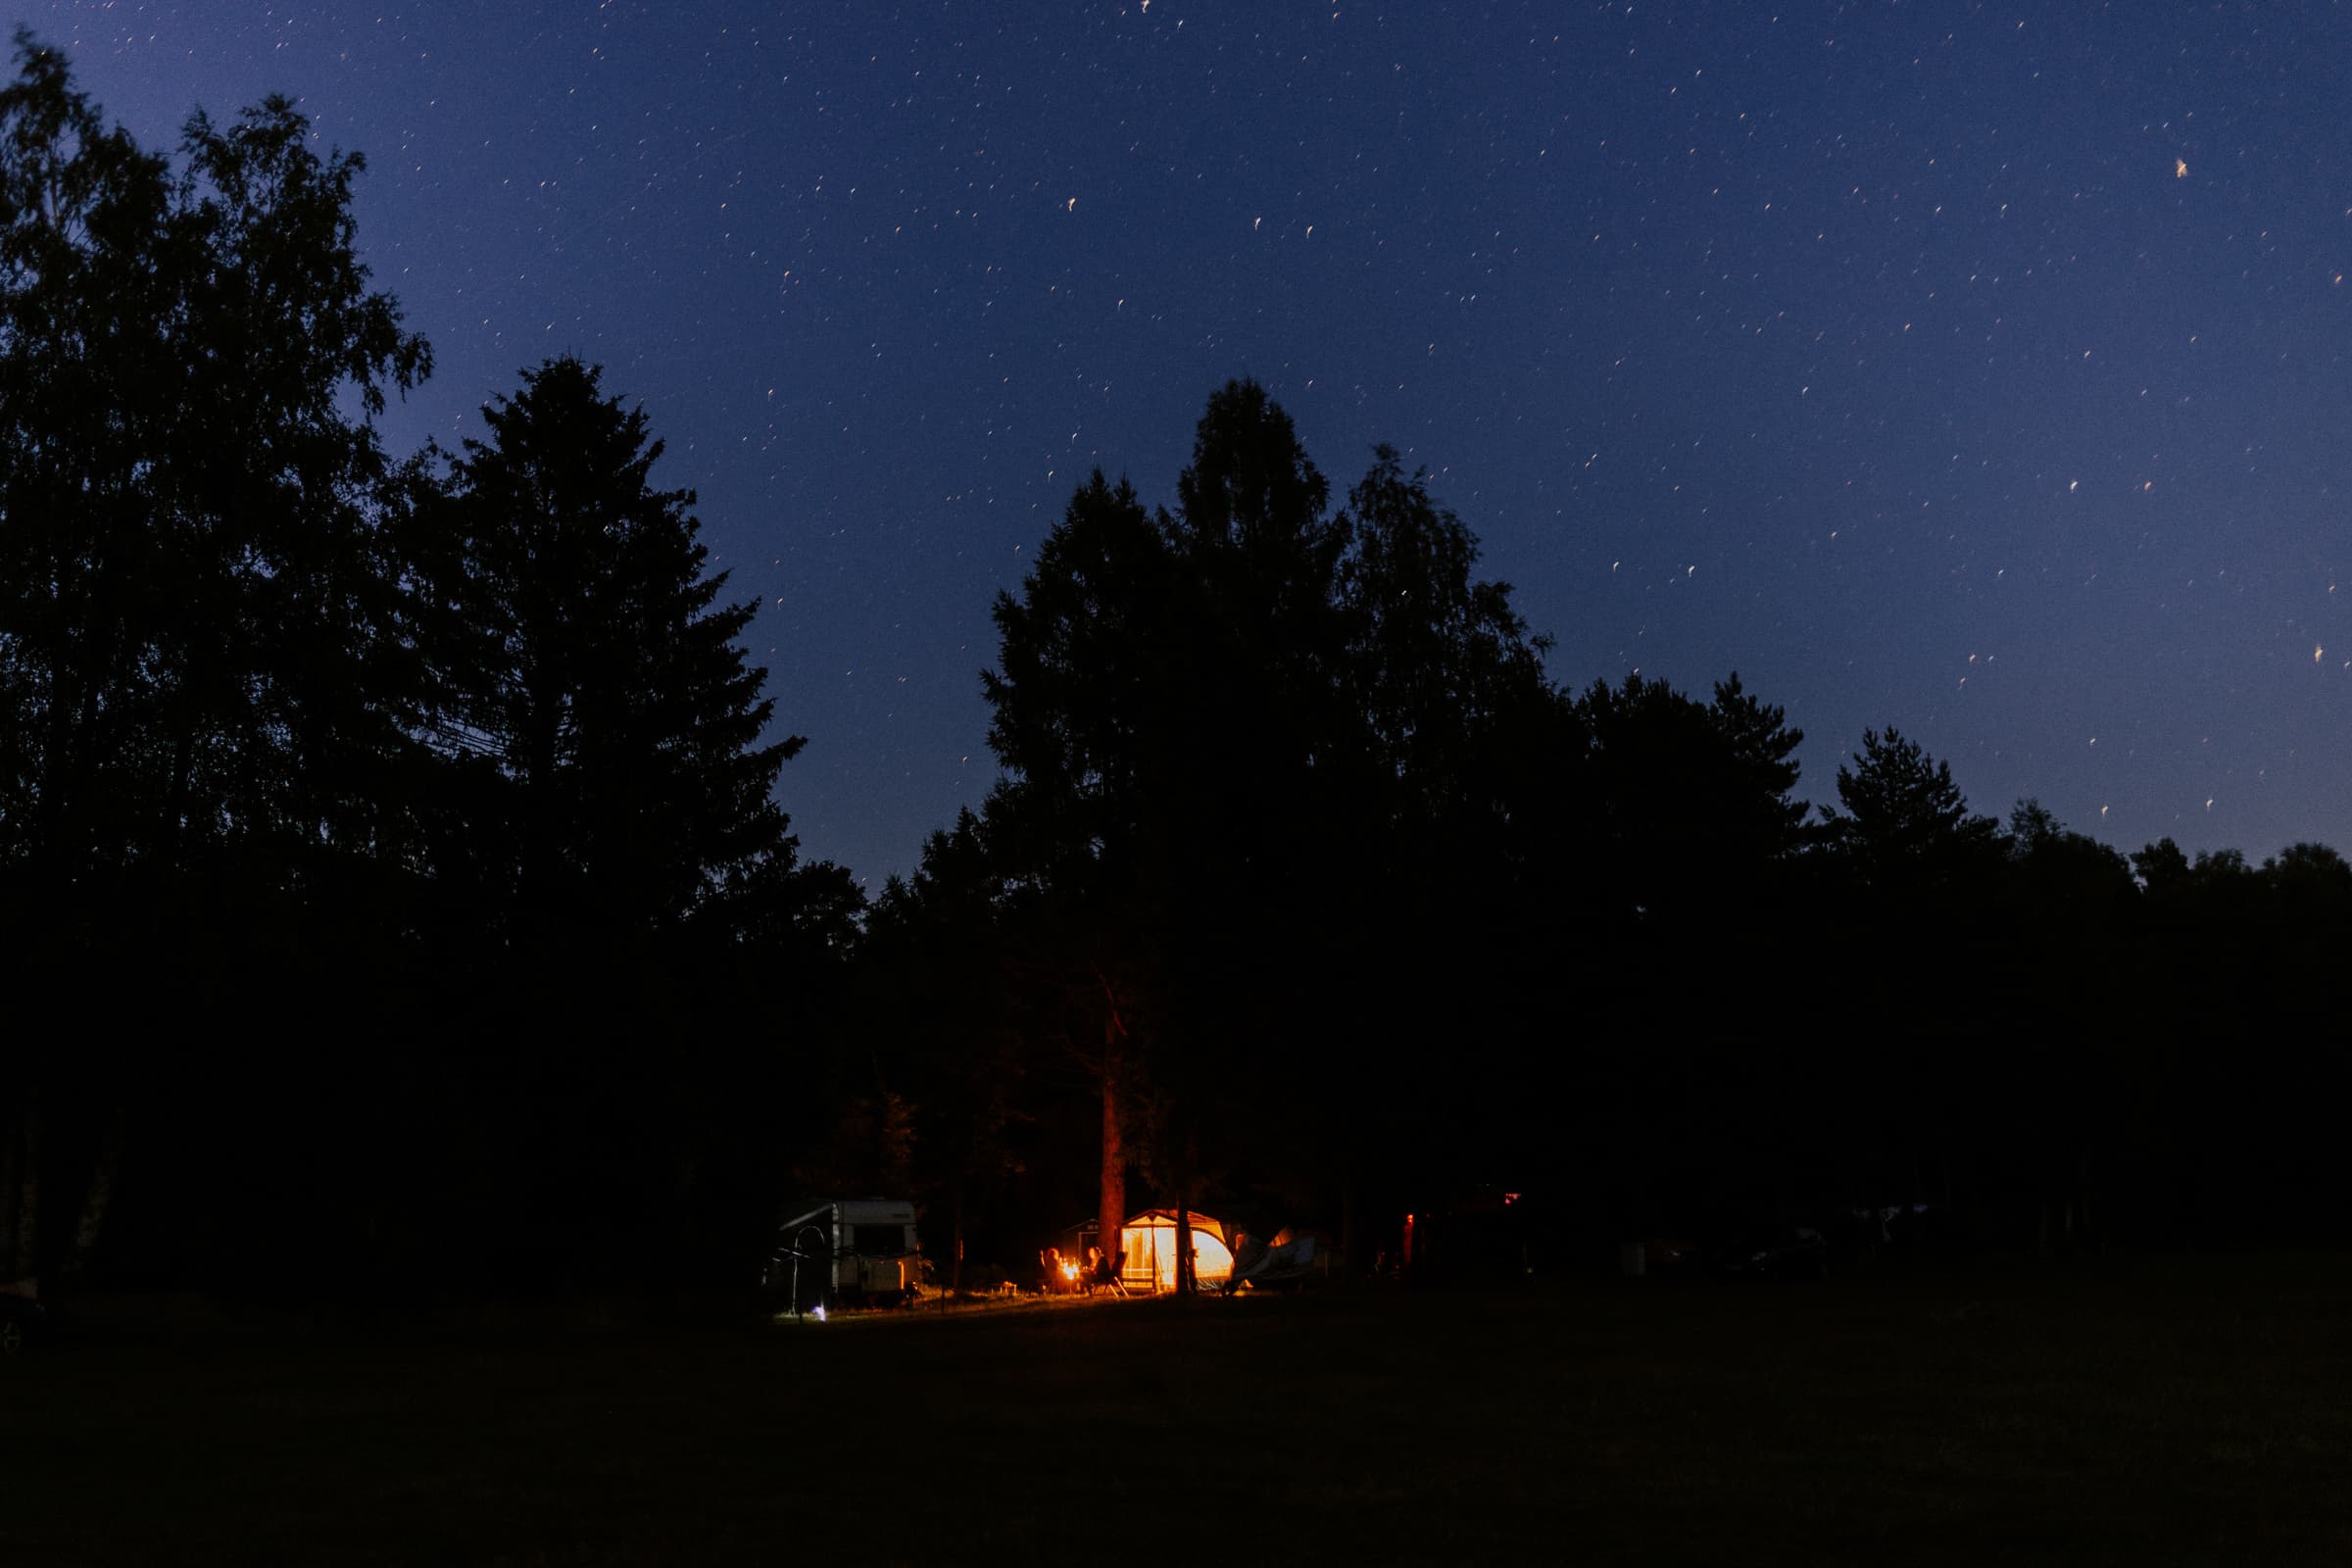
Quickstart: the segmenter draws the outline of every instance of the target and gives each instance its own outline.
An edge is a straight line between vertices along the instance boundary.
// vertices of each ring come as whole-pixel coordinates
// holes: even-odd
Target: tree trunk
[[[20,1126],[14,1123],[0,1127],[0,1283],[15,1279],[17,1202],[21,1168],[20,1153]]]
[[[1191,1242],[1191,1216],[1189,1196],[1180,1195],[1177,1201],[1175,1231],[1176,1260],[1175,1293],[1180,1296],[1190,1296],[1194,1289],[1193,1266],[1193,1248]]]
[[[1123,1062],[1119,1044],[1128,1034],[1115,986],[1098,965],[1093,971],[1102,989],[1103,1004],[1102,1046],[1101,1064],[1102,1102],[1101,1160],[1099,1174],[1097,1238],[1099,1247],[1114,1271],[1123,1271],[1123,1230],[1126,1200],[1124,1129],[1118,1092]]]
[[[1198,1293],[1196,1250],[1192,1240],[1191,1208],[1199,1163],[1197,1132],[1188,1128],[1185,1140],[1185,1161],[1180,1185],[1177,1236],[1178,1246],[1178,1290],[1180,1295],[1188,1296]]]
[[[77,1278],[87,1270],[108,1212],[121,1162],[122,1139],[122,1115],[119,1108],[110,1116],[98,1159],[67,1257],[60,1272],[68,1278]]]
[[[16,1254],[14,1272],[18,1278],[37,1278],[40,1200],[40,1155],[41,1124],[36,1093],[29,1090],[22,1117],[21,1158],[16,1218]]]
[[[951,1294],[959,1294],[961,1289],[961,1271],[965,1249],[964,1224],[964,1190],[959,1182],[954,1189],[952,1199],[953,1232],[949,1289]]]
[[[2090,1177],[2091,1156],[2088,1150],[2079,1152],[2076,1178],[2077,1196],[2082,1246],[2087,1250],[2095,1250],[2098,1246],[2098,1238],[2092,1223]]]
[[[1117,1094],[1117,1058],[1106,1042],[1102,1089],[1102,1146],[1099,1192],[1098,1244],[1115,1271],[1121,1267],[1125,1199],[1123,1131]]]

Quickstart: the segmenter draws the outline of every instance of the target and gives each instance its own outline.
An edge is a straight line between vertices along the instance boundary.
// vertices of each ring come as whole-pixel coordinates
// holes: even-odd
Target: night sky
[[[1429,468],[1575,687],[1636,668],[1700,695],[1729,668],[1806,730],[1804,794],[1824,800],[1865,726],[1895,725],[1949,762],[1976,809],[2003,814],[2022,794],[2127,852],[2158,837],[2262,856],[2302,838],[2352,850],[2352,18],[2333,5],[1507,5],[1144,1],[1088,5],[109,3],[17,6],[110,113],[156,145],[199,103],[220,117],[272,89],[294,96],[328,143],[368,156],[357,203],[366,257],[437,352],[437,374],[386,422],[396,451],[475,431],[479,405],[553,353],[599,361],[670,444],[656,481],[693,487],[715,563],[764,605],[751,635],[786,727],[811,739],[779,787],[804,846],[878,884],[994,778],[977,672],[995,657],[990,612],[1094,465],[1169,503],[1205,397],[1231,376],[1266,383],[1340,494],[1387,440]]]

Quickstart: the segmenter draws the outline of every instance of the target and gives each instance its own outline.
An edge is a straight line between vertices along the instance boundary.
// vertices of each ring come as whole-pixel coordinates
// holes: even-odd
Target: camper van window
[[[897,1224],[859,1224],[855,1227],[855,1250],[858,1254],[868,1256],[894,1256],[905,1252],[905,1227]]]

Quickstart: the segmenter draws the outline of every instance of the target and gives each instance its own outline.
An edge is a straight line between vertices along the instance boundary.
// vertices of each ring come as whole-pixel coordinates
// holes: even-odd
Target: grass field
[[[728,1333],[233,1334],[74,1345],[0,1366],[0,1563],[644,1562],[1501,1560],[1580,1562],[2352,1562],[2352,1259],[2298,1256],[2097,1261],[1784,1286],[1565,1285],[1516,1297],[1336,1291],[1286,1298],[1128,1302]]]

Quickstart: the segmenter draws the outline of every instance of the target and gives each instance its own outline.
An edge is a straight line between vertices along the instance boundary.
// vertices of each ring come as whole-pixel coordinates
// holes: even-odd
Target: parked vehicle
[[[786,1311],[816,1315],[834,1305],[900,1305],[919,1291],[921,1266],[914,1204],[909,1200],[875,1198],[843,1198],[795,1203],[793,1217],[781,1224],[762,1282]]]

